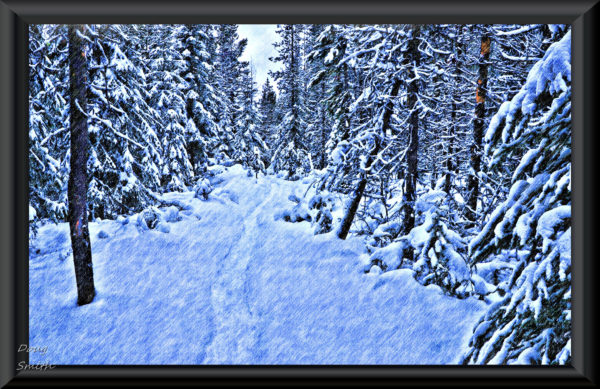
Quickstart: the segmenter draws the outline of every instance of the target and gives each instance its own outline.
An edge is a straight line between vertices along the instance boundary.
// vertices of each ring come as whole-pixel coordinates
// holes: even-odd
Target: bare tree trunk
[[[69,26],[69,55],[70,77],[70,135],[71,143],[70,172],[68,184],[68,197],[69,207],[68,216],[78,295],[77,304],[82,305],[90,303],[95,295],[91,249],[87,217],[87,180],[88,138],[87,118],[83,111],[87,106],[87,95],[88,72],[84,41],[77,33],[84,33],[82,26]]]
[[[408,95],[407,100],[411,113],[409,119],[410,136],[407,157],[407,174],[405,174],[403,204],[402,208],[403,218],[403,226],[402,231],[404,235],[408,234],[414,227],[415,220],[414,209],[414,204],[416,200],[416,186],[418,174],[418,156],[419,134],[419,111],[417,107],[419,87],[416,75],[412,75],[413,80],[408,85]],[[409,67],[414,64],[414,68],[417,68],[420,62],[420,56],[418,48],[419,42],[420,25],[413,25],[413,35],[409,43],[408,56]]]
[[[467,187],[468,196],[467,207],[465,214],[467,220],[471,222],[470,225],[473,226],[477,219],[477,206],[479,194],[479,179],[478,175],[481,167],[481,152],[485,114],[485,104],[487,88],[488,74],[488,65],[490,54],[491,38],[485,31],[481,38],[479,65],[479,76],[477,84],[475,113],[476,117],[474,121],[473,132],[473,139],[470,151],[470,160],[471,170],[468,178]]]

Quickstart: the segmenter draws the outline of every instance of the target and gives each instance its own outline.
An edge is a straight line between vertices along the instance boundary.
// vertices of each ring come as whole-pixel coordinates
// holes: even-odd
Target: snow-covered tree
[[[468,353],[464,357],[464,363],[491,364],[566,364],[570,363],[571,305],[571,66],[571,32],[550,47],[542,59],[533,66],[521,90],[509,101],[502,104],[491,122],[485,135],[486,152],[490,158],[490,171],[496,170],[508,159],[520,156],[520,162],[512,175],[512,186],[506,200],[499,204],[490,216],[480,233],[470,242],[469,249],[474,268],[496,253],[516,256],[518,263],[509,279],[498,286],[498,298],[475,328]]]
[[[176,29],[178,41],[182,42],[183,51],[182,55],[185,66],[183,77],[187,84],[185,92],[187,121],[185,126],[186,150],[193,168],[194,176],[200,176],[205,173],[209,157],[218,145],[219,128],[212,113],[219,109],[220,102],[212,84],[212,61],[216,53],[211,53],[211,47],[209,43],[213,38],[210,34],[213,30],[207,25],[198,25],[186,24]]]
[[[464,298],[474,294],[475,290],[473,284],[467,258],[467,244],[461,236],[450,228],[451,210],[448,204],[448,196],[444,191],[432,190],[419,197],[415,204],[415,212],[417,225],[407,234],[398,238],[392,243],[382,248],[375,250],[371,256],[372,265],[379,267],[383,270],[393,270],[399,268],[408,268],[414,270],[415,279],[424,285],[437,285],[446,294],[457,297]],[[381,225],[373,234],[381,236],[389,232],[390,226]],[[410,251],[415,257],[406,254]]]
[[[317,110],[311,115],[307,115],[307,124],[306,135],[310,142],[310,148],[311,158],[314,162],[315,167],[319,169],[324,169],[327,164],[327,151],[326,144],[329,138],[331,125],[330,120],[330,116],[327,111],[326,94],[330,80],[322,76],[325,71],[324,59],[317,56],[311,56],[312,61],[307,58],[304,73],[307,81],[306,103],[307,107],[313,107]],[[307,28],[307,36],[305,40],[305,47],[315,47],[321,34],[325,30],[325,25],[312,25]],[[307,53],[308,58],[311,53]]]
[[[263,86],[258,104],[258,112],[263,134],[265,134],[265,140],[270,147],[273,144],[277,138],[276,128],[278,123],[277,99],[277,95],[270,81],[268,76]]]
[[[274,44],[279,53],[277,57],[272,58],[273,61],[281,62],[283,66],[282,70],[271,72],[272,76],[277,83],[280,94],[279,100],[281,112],[283,117],[278,130],[279,135],[275,145],[271,161],[274,171],[287,170],[287,178],[291,178],[301,171],[306,162],[308,154],[308,148],[305,137],[306,124],[303,119],[304,112],[303,91],[303,86],[301,82],[301,46],[300,25],[287,24],[278,26],[277,32],[282,40]]]
[[[475,223],[479,218],[477,212],[479,200],[480,188],[480,176],[482,153],[482,144],[486,113],[486,102],[488,78],[488,72],[491,49],[491,37],[488,30],[488,26],[482,26],[480,42],[480,50],[478,62],[478,69],[477,84],[475,96],[475,117],[473,123],[472,139],[470,143],[470,165],[467,184],[467,199],[465,216],[470,223]]]
[[[51,25],[30,25],[29,53],[29,200],[35,216],[32,220],[50,219],[56,222],[64,220],[67,212],[67,198],[66,194],[69,165],[69,98],[67,29],[63,26]]]
[[[158,186],[159,141],[154,130],[158,123],[158,113],[148,106],[146,92],[148,87],[145,73],[134,62],[133,58],[139,58],[140,43],[135,39],[136,32],[122,25],[92,25],[89,30],[89,41],[90,97],[87,115],[89,122],[90,156],[88,167],[90,171],[90,212],[92,217],[113,218],[120,214],[138,211],[142,209],[153,201],[152,191],[156,190]]]
[[[246,46],[247,42],[244,38],[240,40],[237,31],[237,25],[230,24],[218,25],[216,39],[218,44],[217,53],[215,64],[219,98],[220,102],[218,119],[218,123],[221,130],[219,151],[223,153],[226,157],[230,159],[234,158],[235,151],[233,148],[234,139],[238,130],[238,116],[241,110],[237,96],[240,94],[241,77],[241,67],[240,58]]]
[[[268,154],[268,146],[264,139],[267,135],[264,130],[259,124],[259,118],[254,100],[255,90],[253,75],[249,64],[246,62],[240,73],[240,88],[237,95],[239,110],[237,114],[236,131],[233,141],[233,156],[235,160],[241,163],[246,167],[253,170],[257,176],[260,171],[264,172]]]

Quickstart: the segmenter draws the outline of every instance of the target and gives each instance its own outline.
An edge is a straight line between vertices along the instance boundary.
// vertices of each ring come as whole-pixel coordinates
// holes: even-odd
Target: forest
[[[571,364],[571,34],[569,25],[363,25],[285,24],[274,26],[277,38],[270,61],[279,65],[257,86],[255,65],[243,56],[249,42],[238,33],[239,25],[29,25],[29,192],[30,346],[49,346],[51,363],[75,363],[134,363],[333,364]],[[196,334],[188,354],[178,353],[190,333]],[[88,339],[75,348],[69,339],[75,332]],[[409,337],[427,338],[422,347]]]

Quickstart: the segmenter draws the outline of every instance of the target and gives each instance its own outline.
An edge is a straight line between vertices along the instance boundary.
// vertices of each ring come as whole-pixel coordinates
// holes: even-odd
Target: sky
[[[260,25],[256,24],[250,25],[238,25],[238,33],[241,38],[248,38],[248,43],[246,49],[240,59],[250,61],[255,73],[255,79],[259,92],[262,91],[262,87],[268,75],[268,70],[277,70],[280,66],[272,62],[268,58],[278,55],[273,45],[279,38],[276,32],[276,25]]]

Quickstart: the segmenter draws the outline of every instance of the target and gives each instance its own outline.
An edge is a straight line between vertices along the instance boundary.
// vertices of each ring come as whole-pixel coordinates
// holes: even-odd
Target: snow
[[[546,90],[552,94],[557,94],[561,92],[566,95],[567,86],[566,82],[571,82],[571,34],[569,30],[560,41],[552,44],[542,59],[536,63],[528,74],[525,84],[510,102],[504,102],[491,120],[485,135],[486,152],[496,138],[503,122],[502,141],[506,144],[510,138],[517,139],[523,129],[521,124],[514,126],[514,131],[511,135],[508,130],[513,127],[513,123],[519,112],[525,116],[529,116],[539,109],[537,99]],[[549,110],[549,114],[557,109],[552,105],[554,109]]]
[[[555,230],[556,226],[564,222],[565,219],[571,219],[571,205],[565,205],[557,207],[546,212],[538,219],[538,234],[543,237],[543,252],[546,252],[555,235]]]
[[[517,35],[522,33],[527,32],[538,27],[538,25],[523,25],[523,26],[513,30],[509,31],[503,31],[497,30],[495,31],[496,35],[500,36],[504,36]]]
[[[30,347],[47,346],[47,353],[30,353],[30,363],[78,364],[455,364],[466,346],[474,325],[485,309],[484,303],[472,298],[461,300],[442,295],[438,287],[424,287],[414,280],[412,271],[405,269],[382,272],[377,267],[365,274],[364,242],[360,239],[339,240],[333,232],[314,236],[309,222],[289,223],[273,218],[276,212],[289,206],[289,193],[304,193],[308,184],[288,181],[272,176],[247,177],[245,169],[237,165],[211,169],[222,179],[207,200],[195,199],[194,192],[168,193],[162,197],[171,206],[155,208],[161,230],[140,227],[138,214],[120,218],[116,221],[103,220],[89,223],[97,296],[91,304],[78,307],[67,223],[43,225],[30,245],[29,278],[29,321]]]
[[[538,224],[538,231],[541,236],[547,239],[553,238],[555,231],[555,226],[564,221],[563,220],[571,217],[571,205],[566,205],[564,206],[560,206],[553,209],[544,213],[539,219]]]
[[[37,213],[35,209],[30,205],[29,206],[29,220],[30,222],[36,219]]]

